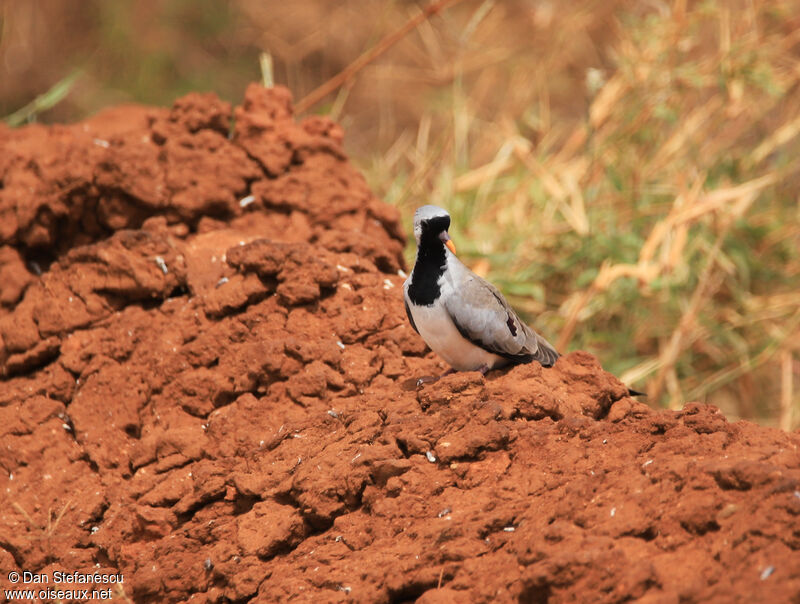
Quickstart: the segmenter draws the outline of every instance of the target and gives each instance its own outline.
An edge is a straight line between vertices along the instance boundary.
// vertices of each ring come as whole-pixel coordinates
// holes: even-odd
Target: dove
[[[403,287],[406,311],[411,325],[431,349],[450,365],[449,373],[456,371],[478,371],[484,374],[489,370],[512,364],[538,362],[545,367],[551,367],[560,355],[547,340],[522,321],[496,287],[467,268],[455,254],[455,247],[448,234],[451,218],[447,211],[435,205],[424,205],[416,210],[414,217],[414,234],[417,245],[417,254],[414,266]]]

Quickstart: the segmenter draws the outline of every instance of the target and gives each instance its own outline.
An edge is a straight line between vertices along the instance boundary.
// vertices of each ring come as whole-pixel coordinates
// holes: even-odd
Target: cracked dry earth
[[[115,107],[77,125],[0,129],[0,581],[12,570],[120,572],[117,597],[135,602],[353,601],[364,602],[800,602],[800,436],[741,422],[729,423],[715,408],[690,403],[682,411],[654,411],[626,396],[626,388],[586,353],[570,353],[549,370],[535,364],[498,372],[457,374],[417,389],[412,378],[444,370],[407,323],[401,298],[404,235],[397,212],[375,198],[342,152],[342,129],[323,117],[294,120],[287,91],[251,86],[235,110],[212,95],[190,94],[169,108]]]

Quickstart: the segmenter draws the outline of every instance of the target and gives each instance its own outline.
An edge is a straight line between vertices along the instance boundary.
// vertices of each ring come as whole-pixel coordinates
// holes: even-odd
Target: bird
[[[552,367],[560,355],[547,340],[522,321],[496,287],[467,268],[456,255],[455,246],[448,234],[451,218],[446,209],[433,205],[424,205],[415,210],[413,226],[417,247],[415,264],[403,287],[406,313],[413,329],[421,336],[428,346],[451,366],[443,375],[458,371],[478,371],[484,375],[491,369],[537,361],[544,367]]]

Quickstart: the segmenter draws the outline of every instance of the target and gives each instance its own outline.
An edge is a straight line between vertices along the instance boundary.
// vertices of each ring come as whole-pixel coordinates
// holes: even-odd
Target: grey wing
[[[460,287],[457,295],[449,296],[445,306],[456,327],[464,338],[490,352],[497,354],[514,362],[523,363],[536,360],[546,367],[552,366],[560,355],[543,337],[525,325],[496,288],[473,273]]]

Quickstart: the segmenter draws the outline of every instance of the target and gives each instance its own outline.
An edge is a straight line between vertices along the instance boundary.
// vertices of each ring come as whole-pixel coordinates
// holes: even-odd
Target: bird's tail
[[[560,356],[560,355],[552,345],[544,338],[537,333],[536,334],[538,349],[537,354],[534,356],[535,360],[539,361],[543,367],[552,367]]]

